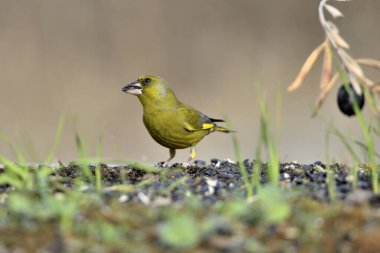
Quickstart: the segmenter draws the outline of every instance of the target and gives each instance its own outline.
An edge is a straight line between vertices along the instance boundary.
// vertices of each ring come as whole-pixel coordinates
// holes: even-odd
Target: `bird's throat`
[[[159,108],[168,107],[172,107],[178,104],[178,100],[175,95],[171,90],[163,90],[165,91],[160,91],[153,93],[144,94],[144,91],[142,95],[138,96],[141,103],[145,110],[149,108],[153,109],[156,107],[161,107]]]

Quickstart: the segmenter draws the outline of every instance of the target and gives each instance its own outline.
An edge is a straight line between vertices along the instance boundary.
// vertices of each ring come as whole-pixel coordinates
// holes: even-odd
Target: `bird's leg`
[[[188,160],[183,163],[182,162],[182,166],[186,168],[192,165],[193,163],[194,158],[195,160],[196,155],[196,151],[195,146],[191,146],[190,149],[190,154],[188,158]]]
[[[162,163],[162,167],[166,168],[167,166],[168,168],[169,162],[170,161],[174,158],[176,151],[175,149],[169,149],[170,157],[166,160],[163,162]]]

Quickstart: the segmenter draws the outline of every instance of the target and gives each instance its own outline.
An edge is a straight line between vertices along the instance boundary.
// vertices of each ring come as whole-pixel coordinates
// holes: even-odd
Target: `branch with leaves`
[[[321,0],[318,9],[320,23],[325,32],[326,37],[323,43],[313,50],[306,60],[300,71],[294,81],[288,88],[289,93],[299,88],[311,70],[319,56],[323,54],[323,61],[320,88],[321,90],[316,102],[316,109],[319,109],[327,96],[339,79],[347,79],[345,80],[341,80],[342,83],[350,82],[356,94],[362,95],[362,85],[368,87],[370,91],[375,93],[380,94],[380,82],[375,82],[366,77],[360,65],[380,70],[380,61],[369,58],[355,59],[348,53],[349,45],[341,36],[337,27],[332,21],[326,19],[325,12],[329,13],[333,19],[342,18],[343,16],[342,12],[335,7],[327,3],[328,2],[335,1],[333,0]],[[334,69],[333,65],[333,60],[335,56],[339,61]],[[375,107],[375,110],[379,115],[380,109]],[[348,0],[335,0],[336,1],[350,1]]]

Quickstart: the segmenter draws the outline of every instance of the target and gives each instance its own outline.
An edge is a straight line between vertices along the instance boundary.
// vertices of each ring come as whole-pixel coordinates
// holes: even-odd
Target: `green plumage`
[[[229,133],[229,130],[216,124],[215,122],[223,122],[223,120],[213,119],[208,117],[192,107],[181,102],[177,99],[174,93],[168,86],[164,79],[154,76],[143,75],[133,82],[123,88],[123,91],[132,94],[137,95],[143,107],[143,121],[148,131],[154,140],[163,146],[171,149],[171,156],[166,163],[174,157],[175,150],[184,148],[193,147],[207,135],[212,132],[217,131]],[[192,150],[192,154],[189,158],[189,163],[195,156],[195,150]]]

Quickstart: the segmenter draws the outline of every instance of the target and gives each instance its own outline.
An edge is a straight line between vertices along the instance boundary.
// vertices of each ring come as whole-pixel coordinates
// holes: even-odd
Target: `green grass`
[[[344,133],[345,128],[340,127],[336,127],[319,112],[318,115],[327,126],[325,144],[326,164],[329,164],[332,158],[329,155],[330,135],[335,136],[343,145],[350,156],[352,164],[351,167],[351,173],[353,180],[353,188],[357,190],[358,180],[358,172],[359,168],[366,170],[368,170],[371,176],[372,186],[372,191],[375,193],[379,193],[379,170],[380,156],[376,151],[376,147],[375,142],[380,143],[380,136],[379,132],[380,126],[380,119],[376,117],[372,117],[368,120],[366,120],[363,114],[359,109],[357,103],[354,104],[355,117],[360,128],[361,132],[360,131],[361,136]],[[372,107],[376,107],[376,102],[371,91],[365,89],[364,92],[366,96],[367,106],[368,108],[368,100]],[[335,182],[328,178],[328,186],[330,198],[333,200],[335,197]],[[349,92],[349,96],[353,97],[354,95],[351,90],[347,88],[348,86],[347,81],[343,81],[344,84]],[[344,75],[340,78],[344,80]]]
[[[277,186],[279,181],[279,166],[280,164],[279,153],[274,141],[273,135],[270,131],[271,125],[272,127],[269,117],[268,109],[264,100],[260,98],[259,100],[260,118],[260,134],[258,150],[262,149],[266,150],[268,162],[268,172],[269,182],[275,186]],[[259,155],[262,151],[257,151]]]
[[[371,168],[372,183],[372,187],[374,192],[377,193],[379,192],[379,180],[377,164],[376,159],[375,145],[374,142],[375,136],[373,135],[371,123],[367,123],[357,104],[358,103],[354,103],[354,107],[355,115],[357,119],[363,135],[365,142],[367,161],[368,167]],[[349,94],[353,101],[355,101],[353,91],[348,88],[348,84],[347,81],[344,85],[349,92]],[[380,119],[376,120],[380,121]]]
[[[379,161],[375,158],[378,158],[375,147],[375,140],[380,141],[380,136],[375,134],[377,130],[373,125],[371,121],[367,122],[364,117],[362,113],[358,107],[357,103],[354,103],[354,109],[356,118],[361,130],[361,133],[365,142],[354,140],[346,135],[342,134],[339,130],[335,128],[334,132],[338,137],[351,155],[353,159],[354,166],[360,163],[366,163],[367,168],[370,168],[372,181],[372,189],[374,193],[379,193],[379,176],[378,165]],[[358,146],[363,152],[364,156],[364,162],[360,162],[359,156],[355,150]],[[349,92],[349,94],[352,98],[353,101],[355,101],[353,92],[348,88],[347,82],[344,84]],[[380,124],[380,119],[375,117],[372,120]],[[371,93],[367,91],[366,94],[367,94],[366,98],[371,97]],[[372,103],[376,103],[374,100]]]
[[[260,115],[260,129],[258,142],[253,161],[253,171],[251,176],[249,174],[246,167],[244,166],[239,143],[236,134],[232,133],[232,141],[236,159],[247,191],[247,198],[249,199],[253,197],[255,190],[258,191],[261,186],[260,178],[261,176],[261,169],[263,164],[262,159],[262,154],[265,153],[268,160],[267,167],[267,172],[270,184],[273,184],[274,187],[277,187],[279,180],[279,168],[280,164],[279,153],[275,143],[275,140],[271,131],[272,126],[269,119],[270,117],[266,104],[262,96],[258,96],[257,98]],[[280,96],[278,96],[277,105],[277,116],[279,115],[280,101],[281,101]],[[228,128],[234,129],[230,121],[227,119]],[[279,117],[277,119],[279,122]]]

